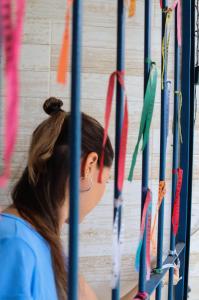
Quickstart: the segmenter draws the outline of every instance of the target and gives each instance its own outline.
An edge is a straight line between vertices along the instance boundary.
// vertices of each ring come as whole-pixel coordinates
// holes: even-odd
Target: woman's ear
[[[89,174],[92,174],[95,169],[97,165],[98,159],[98,154],[96,152],[93,152],[89,153],[85,159],[82,164],[82,173],[81,171],[82,177],[88,177]]]

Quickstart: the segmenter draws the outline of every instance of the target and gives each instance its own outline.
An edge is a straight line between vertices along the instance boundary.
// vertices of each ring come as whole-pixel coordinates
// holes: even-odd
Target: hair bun
[[[49,115],[54,115],[52,114],[56,113],[60,111],[64,111],[60,108],[64,105],[63,104],[62,100],[58,99],[54,97],[51,97],[45,101],[43,105],[43,108],[45,112]]]

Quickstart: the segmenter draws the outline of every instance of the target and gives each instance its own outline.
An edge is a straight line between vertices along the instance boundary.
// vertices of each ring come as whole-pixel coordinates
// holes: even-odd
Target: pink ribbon
[[[177,6],[177,34],[178,44],[180,48],[182,44],[182,13],[181,0],[176,0],[173,4],[172,9],[175,9]]]
[[[19,54],[21,43],[21,39],[23,23],[25,8],[25,0],[20,0],[16,1],[16,21],[14,26],[12,22],[11,0],[2,0],[0,5],[1,9],[2,21],[2,32],[4,48],[6,62],[5,65],[6,92],[6,111],[5,122],[4,145],[3,155],[4,165],[3,172],[0,177],[0,187],[4,187],[7,183],[10,175],[10,168],[11,160],[14,149],[16,143],[16,139],[18,128],[18,119],[19,97],[19,85],[18,72]]]
[[[183,170],[180,168],[176,169],[178,170],[174,170],[174,175],[176,172],[178,177],[177,179],[176,190],[174,203],[172,215],[172,218],[173,232],[175,236],[177,235],[179,226],[180,210],[180,198],[182,186],[183,178]]]
[[[149,297],[148,293],[144,292],[138,292],[136,296],[135,295],[134,300],[144,300],[148,299],[148,295]]]

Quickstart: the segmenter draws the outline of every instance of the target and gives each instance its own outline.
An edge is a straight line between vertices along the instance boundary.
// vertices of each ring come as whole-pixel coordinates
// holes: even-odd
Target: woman
[[[51,98],[44,103],[44,111],[51,116],[41,123],[36,129],[33,134],[29,153],[27,166],[12,193],[13,204],[1,214],[0,227],[0,300],[6,300],[67,300],[67,270],[60,237],[60,233],[64,223],[68,221],[69,214],[69,127],[70,115],[61,109],[63,102],[57,99]],[[96,120],[82,113],[81,177],[80,182],[80,221],[98,204],[105,190],[106,182],[108,181],[114,155],[110,140],[108,138],[105,149],[104,167],[102,177],[102,182],[98,183],[99,166],[104,129]],[[96,296],[84,279],[80,275],[79,280],[80,300],[97,300]],[[123,300],[131,299],[137,293],[135,288],[125,296]]]
[[[51,116],[39,125],[33,133],[29,154],[27,166],[12,193],[13,204],[1,214],[0,229],[0,299],[25,300],[33,299],[40,300],[67,299],[67,271],[60,237],[60,233],[63,225],[68,220],[69,214],[69,144],[69,125],[70,115],[61,109],[63,102],[57,99],[51,98],[44,103],[44,111]],[[98,175],[101,150],[104,130],[98,122],[89,116],[82,114],[82,144],[80,190],[80,221],[95,207],[100,200],[105,190],[106,182],[108,181],[113,158],[113,151],[109,137],[106,144],[104,166],[101,183],[98,183]],[[80,299],[96,299],[95,295],[81,276],[79,280],[80,290]]]

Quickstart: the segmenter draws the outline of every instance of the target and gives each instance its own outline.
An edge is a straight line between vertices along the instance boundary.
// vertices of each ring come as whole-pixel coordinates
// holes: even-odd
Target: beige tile
[[[47,45],[26,44],[22,46],[21,57],[20,70],[29,71],[46,71],[46,72],[50,71],[50,47],[51,46]]]

